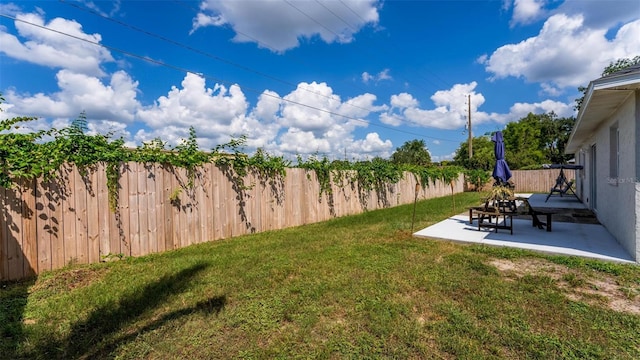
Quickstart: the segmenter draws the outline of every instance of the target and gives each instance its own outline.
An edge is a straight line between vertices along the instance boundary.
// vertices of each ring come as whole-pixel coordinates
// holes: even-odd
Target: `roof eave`
[[[595,119],[588,116],[591,108],[591,101],[596,93],[605,90],[614,89],[618,89],[622,91],[626,90],[632,92],[640,87],[640,71],[629,73],[618,76],[614,76],[604,77],[590,82],[581,108],[578,114],[577,119],[566,146],[565,150],[565,154],[572,154],[576,152],[580,146],[590,135],[585,133],[582,128],[594,121],[601,121],[605,119]]]

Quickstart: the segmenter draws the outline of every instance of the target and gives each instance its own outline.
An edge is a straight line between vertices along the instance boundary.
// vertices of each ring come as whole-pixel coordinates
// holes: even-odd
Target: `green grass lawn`
[[[0,285],[0,358],[56,359],[87,358],[152,359],[297,358],[448,358],[601,358],[640,359],[640,267],[567,257],[558,257],[511,249],[464,245],[411,237],[413,204],[337,219],[326,222],[202,244],[167,253],[88,266],[75,266],[42,275],[36,280]],[[415,231],[479,203],[483,193],[456,194],[456,212],[449,197],[418,202]]]

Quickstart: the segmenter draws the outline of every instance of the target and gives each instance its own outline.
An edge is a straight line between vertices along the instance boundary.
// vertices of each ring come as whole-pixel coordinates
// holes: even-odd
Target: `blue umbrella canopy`
[[[501,183],[507,183],[511,176],[511,172],[507,163],[504,158],[505,151],[505,147],[503,139],[503,135],[501,131],[498,131],[492,135],[492,140],[494,143],[494,154],[496,158],[496,163],[492,175],[496,182]]]

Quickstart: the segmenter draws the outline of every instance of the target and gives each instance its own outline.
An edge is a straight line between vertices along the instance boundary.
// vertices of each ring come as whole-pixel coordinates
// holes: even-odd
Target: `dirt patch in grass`
[[[574,270],[562,265],[552,263],[543,259],[525,259],[516,260],[502,259],[495,259],[489,262],[508,278],[521,278],[527,275],[547,276],[555,281],[556,285],[563,291],[568,299],[582,302],[592,305],[605,306],[612,310],[625,313],[640,315],[640,287],[633,288],[620,285],[613,276],[596,272],[585,273]]]
[[[102,278],[107,272],[109,268],[94,269],[96,268],[80,268],[78,269],[72,269],[60,272],[53,276],[38,279],[38,281],[31,287],[30,292],[32,293],[44,290],[57,291],[68,291],[87,286],[97,280]]]

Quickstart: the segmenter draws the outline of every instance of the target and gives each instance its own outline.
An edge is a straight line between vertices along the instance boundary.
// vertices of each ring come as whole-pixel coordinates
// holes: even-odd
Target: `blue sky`
[[[158,137],[172,145],[187,137],[190,125],[196,129],[200,146],[205,150],[245,134],[248,154],[259,147],[274,155],[294,156],[317,154],[334,159],[370,159],[376,156],[387,157],[407,140],[424,139],[435,161],[449,159],[468,135],[465,129],[470,99],[473,135],[503,129],[508,122],[516,121],[532,112],[574,116],[574,99],[579,96],[576,88],[600,76],[604,67],[615,60],[640,55],[640,3],[636,0],[591,0],[569,1],[540,0],[490,1],[296,0],[54,1],[2,1],[0,11],[0,89],[5,99],[0,117],[36,116],[40,119],[14,131],[64,127],[85,110],[91,133],[112,133],[134,146]]]

